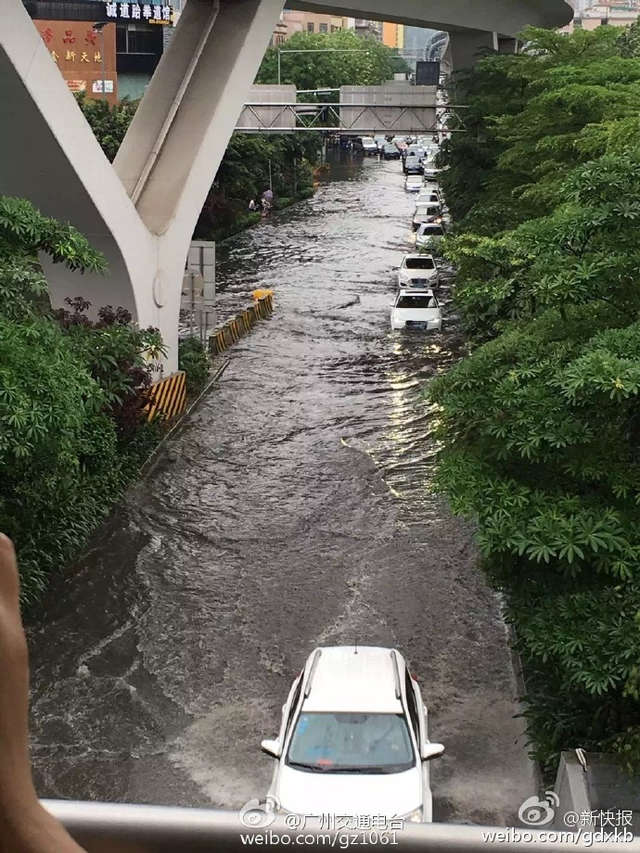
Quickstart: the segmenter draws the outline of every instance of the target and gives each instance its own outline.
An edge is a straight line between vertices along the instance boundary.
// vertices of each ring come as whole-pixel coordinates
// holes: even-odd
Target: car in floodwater
[[[416,207],[422,204],[435,203],[441,203],[441,197],[438,191],[433,188],[425,188],[423,183],[420,188],[420,192],[416,198]]]
[[[430,248],[438,244],[442,239],[445,234],[444,224],[433,222],[431,223],[424,223],[419,226],[417,230],[415,243],[417,248]]]
[[[392,330],[409,329],[417,329],[427,331],[435,330],[440,331],[442,324],[442,313],[437,299],[431,289],[418,290],[414,288],[408,289],[403,287],[399,290],[391,307],[390,321]]]
[[[412,253],[404,256],[398,269],[397,280],[399,288],[421,288],[428,287],[434,289],[438,288],[440,283],[440,277],[438,268],[434,259],[430,254],[420,253]]]
[[[416,175],[408,174],[405,180],[404,187],[408,192],[412,192],[419,193],[422,187],[422,180],[420,175]]]
[[[362,149],[366,157],[367,156],[377,156],[378,152],[378,146],[373,137],[362,137],[361,140]]]
[[[423,175],[425,181],[432,180],[437,180],[440,175],[442,170],[436,167],[433,161],[423,163]]]
[[[438,221],[442,221],[442,210],[440,202],[430,202],[417,205],[415,211],[412,222],[414,231],[422,224],[426,222]]]
[[[393,142],[386,142],[383,148],[383,157],[385,160],[394,159],[399,160],[401,156],[400,151]]]
[[[319,647],[311,653],[303,669],[294,681],[282,710],[280,730],[276,739],[262,740],[261,749],[275,759],[272,780],[266,800],[272,809],[296,815],[337,814],[343,816],[379,815],[417,822],[430,822],[432,818],[432,798],[429,775],[429,761],[444,752],[444,746],[428,740],[428,715],[417,684],[401,654],[394,649],[362,646]]]

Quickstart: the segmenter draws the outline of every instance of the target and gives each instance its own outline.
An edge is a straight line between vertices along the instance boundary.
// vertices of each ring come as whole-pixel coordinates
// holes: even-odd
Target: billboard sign
[[[102,93],[103,81],[107,100],[112,104],[117,102],[117,89],[115,24],[106,24],[100,32],[93,29],[93,21],[35,20],[34,23],[53,59],[71,91],[84,92],[90,97],[98,92]],[[98,91],[94,86],[98,80],[100,87]]]

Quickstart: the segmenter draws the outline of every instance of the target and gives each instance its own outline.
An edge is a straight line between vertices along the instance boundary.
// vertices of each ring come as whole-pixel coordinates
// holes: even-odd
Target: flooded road
[[[406,249],[414,200],[404,192],[400,164],[371,161],[338,168],[313,198],[218,246],[221,312],[246,303],[256,285],[275,288],[275,313],[221,358],[231,360],[222,379],[170,442],[151,471],[95,536],[85,557],[51,587],[41,624],[30,632],[33,678],[34,754],[38,792],[46,796],[238,807],[268,788],[271,761],[259,751],[259,740],[277,733],[281,706],[294,676],[315,645],[351,643],[393,645],[408,657],[429,707],[431,739],[444,742],[448,752],[431,765],[435,820],[507,823],[535,788],[521,733],[511,659],[497,600],[476,568],[470,530],[429,492],[435,448],[431,435],[435,415],[421,395],[427,382],[457,359],[460,341],[453,318],[446,315],[442,333],[421,334],[389,331],[389,306],[395,290],[395,269]]]

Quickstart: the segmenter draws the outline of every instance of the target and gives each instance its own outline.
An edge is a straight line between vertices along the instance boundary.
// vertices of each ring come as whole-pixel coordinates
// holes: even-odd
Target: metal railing
[[[238,853],[252,847],[263,849],[302,848],[309,850],[345,849],[363,847],[372,851],[393,849],[408,853],[469,853],[494,849],[507,853],[563,853],[592,850],[604,853],[640,853],[640,837],[627,842],[611,841],[597,842],[593,835],[555,831],[551,829],[495,828],[453,824],[422,824],[406,823],[396,831],[384,829],[333,829],[325,831],[308,825],[293,827],[289,815],[276,817],[264,826],[243,826],[238,812],[205,809],[53,800],[42,800],[44,807],[63,823],[75,839],[90,853],[214,853]]]

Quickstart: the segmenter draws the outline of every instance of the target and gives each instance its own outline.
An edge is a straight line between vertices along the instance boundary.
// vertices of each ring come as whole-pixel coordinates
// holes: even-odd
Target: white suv
[[[419,688],[402,657],[396,650],[374,647],[341,646],[318,648],[312,653],[292,686],[283,708],[280,731],[277,739],[261,741],[262,750],[276,759],[267,801],[277,804],[280,811],[302,815],[334,814],[342,816],[375,815],[425,822],[432,821],[432,799],[429,781],[429,760],[442,754],[445,746],[428,741],[427,710],[422,701]]]

